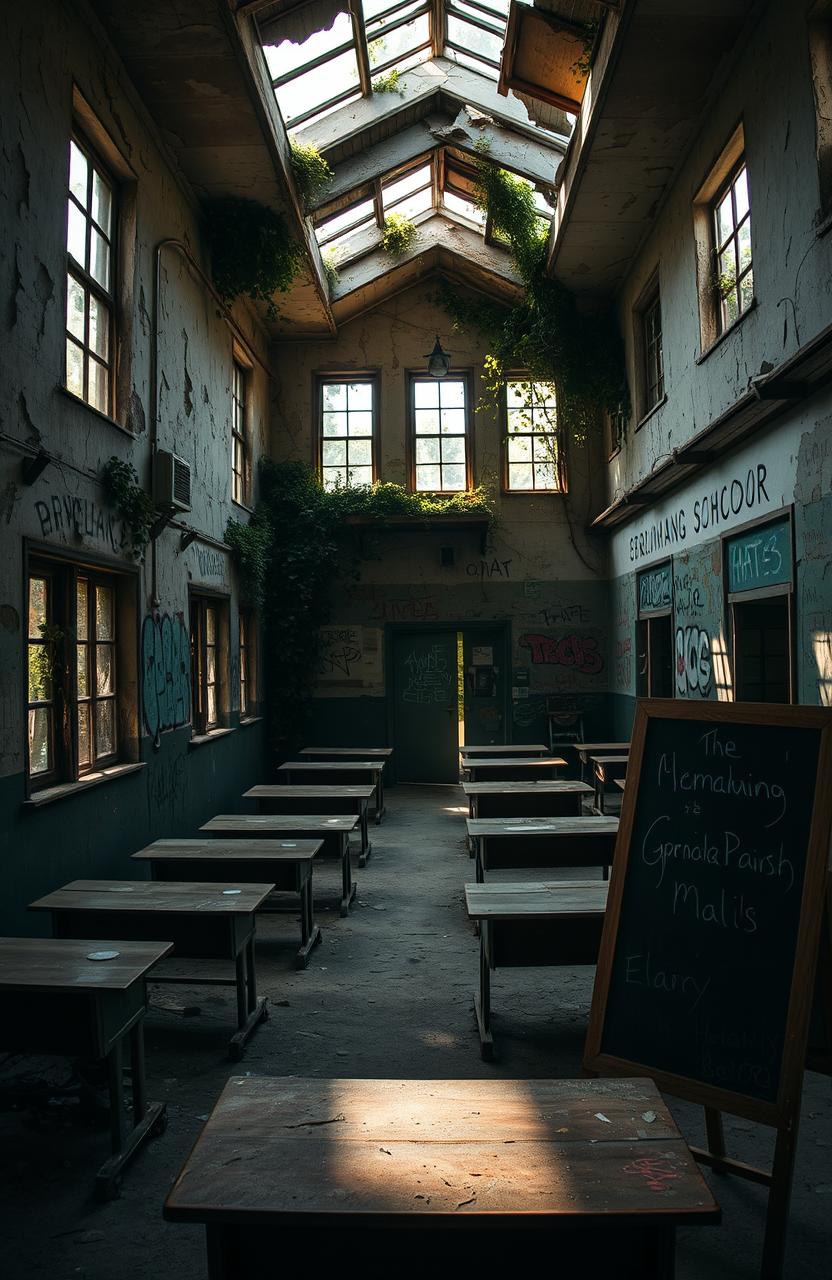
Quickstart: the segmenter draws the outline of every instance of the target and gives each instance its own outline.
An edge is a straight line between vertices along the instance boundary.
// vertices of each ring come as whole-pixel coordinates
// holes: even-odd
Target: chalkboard
[[[661,1087],[716,1108],[775,1123],[788,1105],[790,1073],[802,1072],[829,847],[831,712],[826,709],[732,704],[681,704],[672,700],[646,700],[638,704],[585,1059],[588,1070],[628,1070],[653,1075]]]
[[[775,522],[754,528],[728,541],[726,546],[728,591],[732,594],[790,583],[792,578],[791,520],[788,516]]]

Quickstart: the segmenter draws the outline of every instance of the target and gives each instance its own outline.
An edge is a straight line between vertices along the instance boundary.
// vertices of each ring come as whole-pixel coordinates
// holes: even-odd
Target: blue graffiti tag
[[[191,680],[190,675],[190,650],[188,633],[181,615],[172,618],[167,614],[159,616],[148,615],[144,620],[141,639],[142,681],[142,702],[145,727],[158,745],[160,732],[188,723],[190,717]]]

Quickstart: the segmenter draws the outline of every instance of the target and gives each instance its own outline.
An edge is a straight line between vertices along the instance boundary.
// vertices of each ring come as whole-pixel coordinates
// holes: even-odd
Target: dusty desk
[[[0,938],[0,1046],[4,1051],[103,1059],[107,1070],[112,1154],[96,1174],[96,1191],[104,1199],[117,1194],[124,1167],[153,1132],[162,1130],[165,1122],[165,1104],[147,1102],[142,1024],[146,1007],[146,977],[149,970],[172,950],[172,942],[108,941],[96,936],[95,941],[33,938]],[[129,1040],[132,1120],[129,1124],[125,1108],[123,1074],[125,1049]],[[89,954],[114,952],[111,959],[91,960]]]
[[[305,747],[298,753],[302,757],[327,761],[350,760],[378,760],[389,761],[395,750],[391,747],[316,747]]]
[[[349,848],[350,833],[358,823],[357,815],[305,815],[261,814],[217,814],[199,829],[211,836],[234,838],[288,839],[292,835],[300,836],[313,834],[323,842],[323,853],[333,856],[338,860],[341,872],[340,914],[346,917],[357,887],[352,881]]]
[[[345,1256],[377,1257],[409,1277],[432,1265],[438,1276],[467,1265],[478,1248],[489,1268],[517,1267],[522,1251],[545,1243],[558,1263],[557,1274],[671,1280],[674,1268],[676,1227],[718,1223],[721,1213],[656,1087],[647,1079],[548,1080],[343,1080],[231,1076],[164,1204],[166,1220],[206,1225],[210,1280],[254,1280],[275,1273],[275,1246],[286,1256],[314,1256],[316,1269],[343,1266]],[[643,1117],[648,1109],[656,1118],[647,1126]]]
[[[513,744],[463,745],[459,750],[462,759],[501,757],[539,757],[550,754],[550,748],[544,744]]]
[[[531,780],[524,782],[463,782],[463,791],[469,801],[469,814],[470,818],[545,816],[579,816],[582,811],[582,799],[593,795],[593,788],[584,782],[568,780],[542,781]]]
[[[593,754],[625,755],[629,753],[630,742],[581,742],[572,744],[577,753],[581,766],[581,776],[585,781],[587,771],[590,765],[590,759]]]
[[[375,800],[375,824],[380,824],[385,811],[383,779],[386,761],[382,759],[314,760],[309,759],[283,762],[276,770],[280,780],[290,785],[315,785],[328,779],[331,785],[359,785],[369,782],[373,784]]]
[[[257,999],[254,950],[255,914],[274,887],[270,884],[239,884],[144,881],[75,880],[29,905],[31,909],[50,911],[54,936],[64,938],[111,936],[143,940],[171,939],[176,959],[234,960],[235,979],[153,971],[151,981],[236,987],[237,1029],[229,1042],[229,1055],[239,1061],[248,1038],[268,1013],[266,998]]]
[[[209,839],[167,839],[159,840],[132,855],[133,859],[149,863],[153,880],[241,883],[272,882],[276,891],[296,893],[300,898],[301,946],[296,954],[296,967],[306,967],[312,949],[321,939],[320,929],[314,918],[313,861],[323,846],[322,839],[303,839],[292,841],[272,839]],[[263,909],[269,909],[268,899]]]
[[[552,868],[601,867],[605,876],[613,856],[618,827],[618,818],[613,816],[583,816],[579,817],[466,819],[468,836],[475,842],[476,880],[481,883],[487,870],[547,867]]]
[[[601,754],[591,756],[595,777],[595,787],[596,807],[600,813],[604,813],[605,804],[606,784],[625,777],[629,759],[628,755],[622,755]]]
[[[601,881],[573,881],[557,883],[535,883],[465,884],[465,894],[468,917],[479,924],[480,949],[479,992],[474,998],[482,1057],[489,1061],[493,1056],[490,998],[490,973],[497,968],[596,964],[606,906],[608,883]]]
[[[468,774],[468,781],[520,781],[532,779],[555,779],[559,768],[565,767],[566,761],[559,757],[550,756],[536,757],[505,757],[471,758],[463,760],[463,768]]]
[[[261,784],[251,788],[243,794],[243,799],[254,800],[259,815],[307,815],[311,814],[344,815],[355,814],[359,817],[360,833],[359,867],[363,867],[371,856],[372,847],[369,837],[368,806],[376,791],[373,785],[313,785],[291,786],[283,784]]]

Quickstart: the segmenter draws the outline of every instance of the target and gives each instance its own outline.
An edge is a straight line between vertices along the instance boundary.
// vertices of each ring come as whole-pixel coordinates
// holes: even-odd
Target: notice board
[[[832,802],[832,710],[752,704],[683,703],[661,699],[638,703],[584,1061],[588,1070],[605,1073],[651,1075],[664,1090],[712,1107],[781,1127],[799,1101],[826,884]]]

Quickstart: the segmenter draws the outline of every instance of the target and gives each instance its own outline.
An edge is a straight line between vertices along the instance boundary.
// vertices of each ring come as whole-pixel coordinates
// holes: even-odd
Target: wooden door
[[[393,729],[397,780],[403,783],[457,782],[458,778],[458,737],[457,642],[455,630],[399,632],[394,636],[392,693],[393,701]]]

